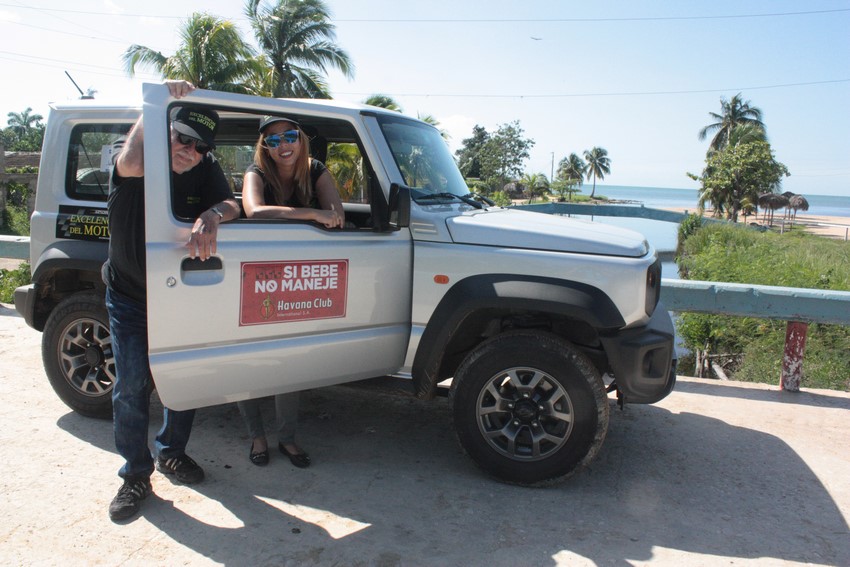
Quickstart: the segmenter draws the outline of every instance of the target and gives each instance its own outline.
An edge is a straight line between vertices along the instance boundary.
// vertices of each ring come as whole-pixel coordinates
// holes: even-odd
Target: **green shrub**
[[[21,166],[19,167],[7,167],[5,171],[9,174],[38,174],[38,166]]]
[[[0,234],[23,236],[28,236],[30,233],[30,218],[26,207],[8,205],[2,212],[2,223],[0,223]]]
[[[0,302],[7,303],[13,303],[14,299],[14,291],[17,287],[29,284],[31,282],[30,267],[28,263],[24,262],[16,269],[12,270],[0,269]]]
[[[30,235],[30,225],[27,204],[31,191],[28,185],[13,182],[0,185],[0,190],[5,191],[6,197],[6,208],[0,212],[0,234],[7,234],[25,236]],[[22,169],[20,168],[6,168],[9,169]]]
[[[676,255],[677,257],[682,254],[685,240],[697,232],[703,226],[703,219],[702,215],[694,214],[689,214],[679,223],[677,242]]]
[[[677,258],[680,274],[689,279],[817,289],[850,290],[850,244],[802,233],[781,234],[757,232],[742,226],[711,224],[690,233],[680,244],[680,252]],[[694,313],[680,313],[676,329],[688,349],[710,355],[723,355],[725,370],[738,380],[777,383],[780,375],[786,325],[784,321]],[[850,390],[850,326],[811,324],[809,328],[803,368],[803,383],[809,387]]]
[[[28,185],[15,182],[8,182],[5,184],[6,198],[6,206],[26,206],[27,202],[32,191]]]
[[[496,191],[489,197],[494,201],[497,206],[506,207],[511,205],[511,199],[505,191]]]

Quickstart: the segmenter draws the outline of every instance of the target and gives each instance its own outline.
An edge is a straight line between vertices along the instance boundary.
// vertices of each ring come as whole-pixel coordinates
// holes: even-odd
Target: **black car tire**
[[[112,345],[107,312],[102,297],[91,293],[69,295],[54,308],[47,321],[42,335],[42,357],[47,376],[54,390],[61,400],[77,413],[88,417],[112,419],[112,389],[115,378],[115,364],[112,352]]]
[[[609,405],[606,391],[600,374],[587,357],[567,341],[543,331],[525,330],[506,333],[485,341],[468,354],[455,373],[450,394],[456,433],[464,450],[484,471],[506,482],[525,485],[542,485],[564,480],[594,459],[606,436],[609,417]]]

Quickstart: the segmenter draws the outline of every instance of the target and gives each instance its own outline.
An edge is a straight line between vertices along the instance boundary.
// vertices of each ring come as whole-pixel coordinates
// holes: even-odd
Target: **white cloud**
[[[19,14],[14,13],[0,10],[0,22],[19,23],[23,20],[22,19]]]

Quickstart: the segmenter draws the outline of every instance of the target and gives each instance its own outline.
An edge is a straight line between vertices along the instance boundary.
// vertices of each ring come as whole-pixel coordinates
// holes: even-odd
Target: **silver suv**
[[[184,247],[192,222],[173,213],[170,188],[168,113],[175,101],[161,84],[144,86],[148,318],[151,368],[162,403],[179,410],[390,375],[408,379],[415,396],[427,400],[448,388],[457,435],[464,449],[485,471],[505,481],[534,485],[567,477],[593,458],[607,435],[610,391],[623,403],[654,403],[669,394],[675,381],[673,329],[669,314],[659,305],[660,263],[653,248],[637,233],[578,220],[495,207],[470,192],[438,131],[425,123],[382,109],[330,101],[269,99],[198,90],[187,100],[215,108],[222,118],[215,154],[239,194],[241,175],[251,160],[260,117],[269,113],[296,117],[310,136],[312,155],[329,165],[343,197],[347,223],[345,229],[329,230],[310,222],[242,219],[221,226],[216,257],[203,263],[187,258]],[[107,177],[112,143],[128,131],[141,109],[83,101],[53,106],[48,119],[31,236],[33,284],[16,290],[15,305],[31,326],[43,332],[43,360],[49,380],[62,400],[82,415],[109,417],[114,368],[100,272],[110,231],[106,222]]]

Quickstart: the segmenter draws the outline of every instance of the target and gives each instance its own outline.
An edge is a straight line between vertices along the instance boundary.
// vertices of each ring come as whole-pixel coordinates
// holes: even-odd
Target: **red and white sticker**
[[[267,262],[246,262],[241,264],[242,279],[240,309],[240,326],[345,317],[346,311],[348,273],[348,260],[306,260],[301,261]]]

